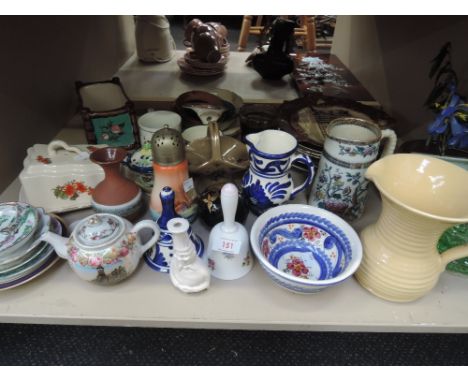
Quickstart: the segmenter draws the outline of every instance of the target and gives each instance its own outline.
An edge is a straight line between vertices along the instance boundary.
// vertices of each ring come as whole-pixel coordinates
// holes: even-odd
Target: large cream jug
[[[368,169],[365,176],[375,184],[382,196],[382,210],[377,222],[365,228],[360,234],[364,254],[362,263],[355,276],[361,285],[377,296],[390,301],[407,302],[420,298],[430,291],[436,284],[440,274],[450,261],[468,256],[468,245],[452,248],[440,255],[436,248],[437,242],[444,231],[453,225],[468,222],[468,203],[466,195],[468,184],[468,171],[442,160],[427,156],[415,154],[398,154],[388,156],[372,164]]]

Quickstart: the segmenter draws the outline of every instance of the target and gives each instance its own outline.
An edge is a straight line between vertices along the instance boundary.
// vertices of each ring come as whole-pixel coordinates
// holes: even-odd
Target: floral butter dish
[[[35,206],[44,208],[46,212],[64,212],[91,207],[91,193],[95,186],[104,179],[104,173],[101,167],[91,162],[88,155],[96,149],[106,145],[78,145],[70,146],[62,141],[53,141],[48,144],[36,144],[27,150],[27,156],[23,163],[23,169],[19,176],[22,187],[19,199]]]

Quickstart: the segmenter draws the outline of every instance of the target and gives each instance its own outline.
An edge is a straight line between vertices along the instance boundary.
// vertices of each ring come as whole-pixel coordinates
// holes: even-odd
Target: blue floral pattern
[[[300,280],[327,280],[337,276],[346,269],[352,258],[352,251],[351,244],[346,234],[338,227],[327,219],[317,215],[306,213],[293,212],[281,214],[268,220],[260,232],[258,241],[263,255],[272,266],[298,280],[293,282],[279,277],[262,264],[262,266],[275,281],[285,288],[299,292],[306,293],[317,292],[317,287],[305,284]]]
[[[313,204],[333,212],[347,219],[354,219],[361,215],[364,205],[367,192],[368,182],[364,177],[364,173],[365,169],[345,169],[334,165],[323,159],[319,172],[319,176],[313,186],[312,195],[315,202]]]
[[[377,154],[378,150],[378,144],[372,144],[360,146],[356,145],[343,145],[339,144],[339,151],[338,155],[342,156],[347,155],[353,157],[358,156],[362,157],[373,156]]]
[[[270,219],[260,232],[259,242],[263,255],[272,265],[279,269],[283,269],[291,261],[293,256],[301,260],[308,271],[307,279],[322,280],[335,277],[345,269],[351,260],[352,252],[349,240],[341,229],[337,227],[327,219],[314,215],[302,213],[285,213]]]

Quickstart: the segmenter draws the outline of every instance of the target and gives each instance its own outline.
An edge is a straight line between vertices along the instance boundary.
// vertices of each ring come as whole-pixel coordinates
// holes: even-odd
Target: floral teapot
[[[46,232],[40,239],[51,244],[59,256],[68,260],[69,265],[82,279],[104,285],[111,285],[119,282],[131,275],[136,268],[142,255],[155,244],[159,237],[159,227],[152,221],[148,220],[140,221],[134,226],[128,221],[116,215],[104,213],[92,215],[82,220],[77,224],[69,238],[65,238],[51,232]],[[154,234],[145,244],[141,243],[138,232],[145,228],[149,228]]]

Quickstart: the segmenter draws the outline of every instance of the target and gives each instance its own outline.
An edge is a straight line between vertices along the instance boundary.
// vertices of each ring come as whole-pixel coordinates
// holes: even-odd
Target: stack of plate
[[[227,61],[226,55],[222,54],[221,59],[217,62],[213,63],[207,62],[202,61],[195,56],[192,51],[188,50],[186,54],[182,57],[178,59],[177,63],[183,73],[199,76],[211,76],[218,75],[224,73],[225,68]]]
[[[11,202],[7,203],[0,203],[0,290],[8,289],[23,284],[48,270],[59,258],[49,244],[40,240],[41,235],[49,230],[61,235],[63,230],[61,223],[54,217],[46,214],[42,208],[36,208],[28,204],[19,202]]]

